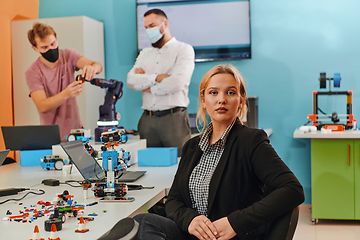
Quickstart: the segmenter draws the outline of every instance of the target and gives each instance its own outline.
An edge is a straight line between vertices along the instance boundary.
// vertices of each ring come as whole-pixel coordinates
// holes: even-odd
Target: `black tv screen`
[[[147,38],[145,28],[143,24],[143,17],[145,12],[151,9],[156,8],[163,10],[168,17],[170,34],[178,40],[192,45],[195,51],[195,62],[222,60],[247,59],[251,58],[250,15],[250,5],[249,0],[137,0],[137,24],[138,50],[140,51],[144,48],[151,47],[151,43]]]

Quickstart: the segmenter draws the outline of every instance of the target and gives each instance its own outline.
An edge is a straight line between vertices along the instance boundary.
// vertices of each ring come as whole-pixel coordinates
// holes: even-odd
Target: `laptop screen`
[[[2,165],[6,158],[9,152],[9,150],[2,150],[4,151],[0,151],[0,167]]]
[[[28,125],[26,126],[3,126],[1,127],[6,148],[12,150],[29,150],[48,149],[52,149],[52,145],[59,144],[61,142],[60,137],[59,125]]]
[[[89,180],[101,180],[105,178],[105,173],[102,168],[95,159],[91,156],[85,151],[81,140],[75,140],[77,141],[73,141],[65,142],[60,144],[61,146],[69,157],[72,162],[74,163],[78,170],[80,172],[84,179]]]

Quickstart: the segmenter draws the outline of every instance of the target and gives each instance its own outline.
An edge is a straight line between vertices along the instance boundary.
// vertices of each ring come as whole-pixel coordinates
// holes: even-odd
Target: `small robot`
[[[51,170],[53,169],[58,170],[62,170],[63,166],[69,163],[68,160],[64,160],[57,155],[46,155],[45,157],[41,159],[41,164],[40,164],[43,169]]]
[[[80,204],[75,204],[77,203],[73,201],[73,195],[69,195],[69,193],[66,189],[62,194],[57,195],[57,198],[55,202],[54,212],[50,215],[49,220],[45,220],[45,230],[50,232],[51,228],[52,224],[53,224],[57,225],[57,230],[61,230],[63,222],[64,224],[68,216],[69,217],[76,217],[80,212],[81,214],[84,210],[85,206]],[[58,229],[59,226],[60,229]]]
[[[115,150],[115,146],[119,146],[118,143],[122,141],[121,138],[121,134],[119,129],[111,128],[113,129],[106,129],[101,135],[101,143],[104,145],[101,147],[102,153],[101,152],[102,162],[102,166],[106,173],[106,183],[96,183],[93,190],[96,197],[113,196],[119,197],[123,197],[127,192],[127,188],[126,184],[122,183],[116,183],[115,178],[122,172],[127,170],[127,164],[131,157],[130,153],[125,151],[124,149],[120,149],[120,151]]]
[[[92,140],[90,129],[72,129],[70,132],[69,136],[66,136],[66,139],[69,141],[74,141],[80,139],[84,142],[87,141]]]

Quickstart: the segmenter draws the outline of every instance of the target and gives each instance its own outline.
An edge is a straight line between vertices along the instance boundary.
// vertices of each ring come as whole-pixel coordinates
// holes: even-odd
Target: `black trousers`
[[[182,231],[181,230],[174,221],[166,217],[161,216],[156,214],[148,213],[143,213],[133,217],[139,224],[139,229],[137,235],[137,240],[198,240],[196,237]],[[263,235],[259,236],[250,236],[244,239],[249,240],[265,240]],[[236,235],[233,239],[240,239]]]
[[[137,236],[137,240],[189,240],[189,235],[182,232],[175,222],[168,218],[155,214],[147,213],[143,213],[145,214],[140,214],[133,217],[139,224],[139,228]]]
[[[178,147],[178,156],[181,157],[182,148],[185,142],[190,139],[191,135],[189,119],[188,110],[185,108],[180,111],[174,113],[170,113],[164,116],[149,116],[144,112],[141,117],[138,124],[138,131],[141,139],[147,139],[147,147]]]

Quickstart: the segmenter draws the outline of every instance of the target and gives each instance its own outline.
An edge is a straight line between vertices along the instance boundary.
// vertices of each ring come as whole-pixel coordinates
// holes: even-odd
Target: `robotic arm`
[[[98,125],[104,126],[108,126],[117,125],[117,121],[120,120],[120,114],[115,112],[115,105],[118,99],[122,98],[123,92],[123,82],[119,81],[113,79],[109,80],[99,78],[95,78],[89,81],[85,80],[80,74],[76,78],[77,82],[79,80],[85,82],[85,81],[89,82],[93,85],[103,88],[108,88],[105,98],[104,104],[99,106],[99,116]]]

